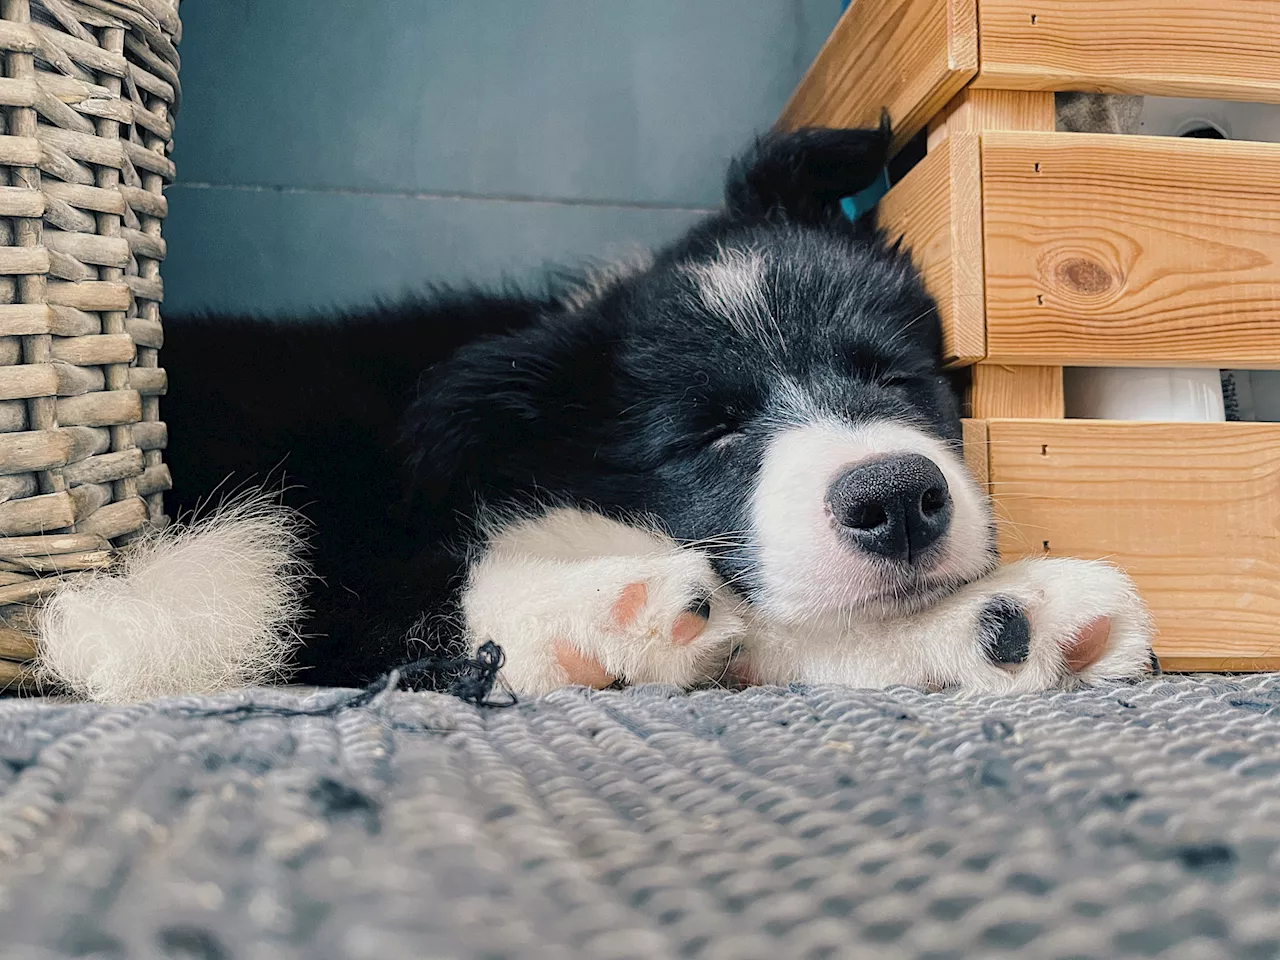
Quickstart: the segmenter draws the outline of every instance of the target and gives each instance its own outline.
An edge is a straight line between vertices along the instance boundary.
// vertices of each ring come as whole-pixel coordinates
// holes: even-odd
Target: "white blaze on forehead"
[[[721,246],[715,259],[688,264],[687,269],[694,278],[703,306],[715,315],[725,318],[736,332],[743,337],[764,342],[778,342],[785,350],[785,342],[767,296],[767,261],[760,251],[725,248]]]

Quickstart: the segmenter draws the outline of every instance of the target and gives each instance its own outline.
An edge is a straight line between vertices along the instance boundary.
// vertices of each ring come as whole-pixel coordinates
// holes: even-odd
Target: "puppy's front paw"
[[[502,678],[517,692],[533,695],[573,683],[600,688],[616,683],[660,682],[689,687],[719,674],[732,644],[745,628],[737,600],[725,589],[704,555],[672,546],[672,550],[648,555],[564,560],[493,551],[476,565],[462,599],[466,628],[474,646],[490,638],[503,647],[507,659]]]
[[[988,661],[1007,673],[1015,689],[1031,690],[1091,681],[1133,679],[1144,675],[1152,669],[1151,641],[1153,630],[1150,616],[1128,577],[1120,570],[1104,562],[1054,558],[1026,560],[1001,569],[978,583],[988,597],[977,618],[977,642]]]

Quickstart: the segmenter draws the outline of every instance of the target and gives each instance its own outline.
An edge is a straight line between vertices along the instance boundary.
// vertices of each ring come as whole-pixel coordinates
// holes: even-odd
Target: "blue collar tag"
[[[890,187],[888,171],[885,167],[873,183],[858,193],[841,199],[841,208],[846,217],[852,222],[872,210],[885,195]]]

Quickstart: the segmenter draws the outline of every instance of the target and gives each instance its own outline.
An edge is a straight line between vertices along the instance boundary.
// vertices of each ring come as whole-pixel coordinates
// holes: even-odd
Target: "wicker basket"
[[[171,128],[178,101],[178,0],[0,0],[0,47],[6,62],[0,83],[0,419],[0,617],[12,623],[30,602],[50,592],[62,577],[109,564],[114,549],[149,527],[165,524],[162,494],[171,484],[162,456],[167,436],[157,408],[167,380],[156,358],[162,342],[160,262],[166,254],[160,228],[167,209],[161,188],[173,178]],[[18,663],[33,656],[32,643],[19,631],[0,628],[0,686],[23,675]]]

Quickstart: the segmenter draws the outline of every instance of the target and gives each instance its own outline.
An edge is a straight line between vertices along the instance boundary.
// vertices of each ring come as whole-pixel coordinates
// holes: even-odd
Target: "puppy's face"
[[[631,282],[618,307],[626,319],[615,357],[618,429],[608,451],[643,474],[650,509],[677,538],[708,547],[723,574],[768,617],[794,621],[831,613],[891,617],[921,607],[988,570],[994,563],[990,513],[961,459],[959,410],[951,386],[939,372],[940,328],[934,305],[923,292],[908,262],[869,239],[801,226],[770,224],[728,230],[677,251]]]
[[[724,577],[769,617],[794,621],[819,616],[893,616],[926,604],[994,566],[990,516],[985,502],[961,462],[957,400],[939,370],[941,335],[937,313],[904,254],[891,253],[865,224],[851,225],[840,212],[840,199],[867,187],[883,167],[890,137],[882,130],[804,131],[768,138],[730,168],[725,208],[648,263],[624,275],[604,274],[550,303],[538,322],[510,335],[473,342],[426,380],[407,420],[417,494],[437,517],[471,515],[478,502],[540,507],[555,503],[594,508],[623,517],[652,516],[672,535],[712,553]]]

